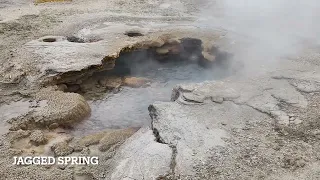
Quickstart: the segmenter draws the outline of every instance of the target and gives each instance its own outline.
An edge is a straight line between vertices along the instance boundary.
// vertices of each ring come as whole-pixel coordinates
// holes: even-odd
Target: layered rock
[[[45,127],[56,127],[60,125],[67,126],[80,121],[90,114],[90,108],[85,99],[81,95],[73,93],[66,93],[59,91],[54,91],[49,89],[45,89],[36,94],[36,106],[25,116],[20,116],[16,118],[9,120],[12,125],[11,130],[22,129],[32,129],[38,127],[42,128]]]

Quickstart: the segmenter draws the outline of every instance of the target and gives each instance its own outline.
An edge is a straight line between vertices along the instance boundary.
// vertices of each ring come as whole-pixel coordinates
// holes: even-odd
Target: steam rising
[[[210,7],[204,10],[201,14],[201,20],[199,22],[202,26],[227,30],[229,32],[239,35],[245,39],[250,40],[250,45],[241,47],[241,58],[245,61],[246,66],[256,64],[275,64],[282,57],[298,53],[309,44],[318,44],[320,39],[320,25],[318,22],[320,15],[320,1],[316,0],[308,0],[304,1],[300,0],[218,0],[216,1],[209,1]]]

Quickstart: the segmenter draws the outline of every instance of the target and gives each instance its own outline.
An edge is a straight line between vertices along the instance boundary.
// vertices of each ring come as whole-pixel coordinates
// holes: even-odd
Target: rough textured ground
[[[174,175],[184,179],[210,179],[214,177],[222,179],[318,179],[319,169],[310,170],[318,160],[318,152],[317,137],[319,114],[316,112],[318,108],[318,93],[319,71],[316,66],[313,72],[300,72],[301,66],[298,66],[296,70],[290,69],[244,80],[235,81],[231,79],[220,82],[206,82],[199,84],[179,85],[173,93],[175,102],[166,103],[158,102],[149,107],[153,120],[153,127],[158,132],[160,141],[172,145],[176,152],[175,160]],[[301,174],[295,178],[294,173]]]
[[[201,9],[206,7],[206,1],[180,0],[171,1],[115,0],[108,1],[98,0],[76,0],[65,2],[35,4],[31,1],[16,0],[12,1],[0,0],[0,124],[0,179],[74,179],[78,180],[101,179],[146,179],[296,179],[320,179],[319,158],[319,123],[320,77],[319,48],[308,48],[297,57],[285,58],[272,66],[263,62],[249,74],[243,73],[219,81],[177,85],[172,92],[172,102],[156,102],[149,107],[152,123],[151,127],[119,129],[109,129],[81,137],[72,135],[72,126],[90,114],[90,108],[85,99],[79,94],[59,91],[65,86],[50,86],[56,83],[69,82],[85,85],[82,81],[100,69],[113,69],[114,61],[121,51],[127,51],[136,47],[157,47],[166,42],[185,37],[202,39],[204,50],[203,55],[209,60],[215,59],[206,51],[214,43],[238,56],[239,48],[250,41],[239,35],[231,32],[200,28],[194,24]],[[12,165],[12,155],[82,155],[99,156],[101,164],[86,166],[20,166]],[[144,36],[129,37],[136,33]],[[158,49],[159,54],[167,50]]]

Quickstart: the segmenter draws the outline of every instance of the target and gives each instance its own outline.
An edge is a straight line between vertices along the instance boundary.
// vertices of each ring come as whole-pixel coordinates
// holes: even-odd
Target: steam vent
[[[317,40],[313,32],[303,37],[304,28],[310,30],[317,29],[307,17],[311,14],[318,14],[309,8],[317,5],[310,2],[308,7],[302,1],[297,8],[289,1],[290,9],[272,1],[263,5],[257,3],[265,0],[251,0],[243,4],[230,0],[213,2],[184,0],[163,1],[155,0],[31,0],[0,1],[0,180],[177,180],[316,180],[320,179],[319,150],[320,55]],[[285,14],[279,14],[278,9]]]

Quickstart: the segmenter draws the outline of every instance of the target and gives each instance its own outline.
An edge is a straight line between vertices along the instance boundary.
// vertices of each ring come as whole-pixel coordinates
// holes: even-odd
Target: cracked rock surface
[[[156,102],[149,107],[150,114],[153,120],[152,127],[157,133],[161,142],[168,144],[176,148],[175,165],[172,173],[175,178],[188,179],[279,179],[283,178],[300,179],[318,179],[317,173],[319,169],[310,170],[317,161],[318,154],[317,139],[313,134],[318,128],[319,113],[317,112],[319,95],[318,83],[320,82],[319,71],[305,72],[293,68],[289,70],[273,71],[260,76],[238,79],[231,78],[221,81],[215,81],[192,84],[178,85],[173,91],[172,102]],[[292,171],[304,173],[296,177],[291,176]],[[271,172],[277,175],[268,176]],[[256,171],[250,168],[257,167]]]
[[[159,143],[155,141],[155,137],[151,129],[147,128],[142,128],[135,134],[130,138],[123,145],[116,154],[114,158],[117,163],[115,169],[111,175],[110,179],[155,179],[160,176],[164,176],[170,172],[170,167],[172,152],[171,148],[168,145]]]

